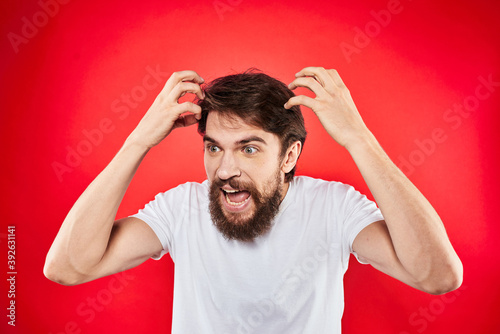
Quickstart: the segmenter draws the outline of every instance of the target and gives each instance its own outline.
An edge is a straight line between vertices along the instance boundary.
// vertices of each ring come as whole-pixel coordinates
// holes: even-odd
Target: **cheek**
[[[274,180],[276,178],[276,174],[280,168],[279,163],[276,158],[268,159],[264,159],[261,161],[257,161],[250,166],[247,166],[247,174],[250,178],[256,185],[260,191],[268,191],[269,182]]]
[[[216,162],[211,158],[206,155],[204,157],[204,164],[206,173],[209,181],[213,179],[215,177],[216,169]]]

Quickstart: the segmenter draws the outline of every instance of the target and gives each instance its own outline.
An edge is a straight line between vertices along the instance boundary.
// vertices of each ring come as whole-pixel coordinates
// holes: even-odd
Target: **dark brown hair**
[[[202,116],[198,124],[198,132],[203,136],[206,131],[206,123],[209,112],[214,111],[230,116],[237,116],[249,124],[260,127],[265,131],[276,134],[281,139],[281,158],[285,156],[286,151],[293,142],[300,141],[303,147],[307,134],[305,129],[304,122],[299,106],[294,106],[289,109],[284,109],[284,104],[295,94],[283,83],[253,68],[241,73],[217,78],[204,87],[205,99],[197,101],[202,110]],[[285,175],[285,182],[290,182],[293,178],[295,171],[295,167]]]

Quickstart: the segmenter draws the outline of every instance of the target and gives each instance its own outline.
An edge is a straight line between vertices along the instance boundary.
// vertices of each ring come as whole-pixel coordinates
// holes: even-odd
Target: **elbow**
[[[421,290],[423,291],[430,294],[435,295],[441,295],[455,290],[459,288],[462,284],[463,280],[461,276],[455,276],[448,279],[445,279],[439,282],[435,283],[431,285],[426,286]]]
[[[77,275],[69,273],[67,269],[66,270],[57,265],[52,261],[46,260],[43,270],[43,273],[46,278],[56,283],[67,286],[72,286],[84,283],[84,281]]]
[[[51,281],[66,286],[71,286],[79,284],[78,282],[71,280],[66,277],[63,276],[56,272],[52,271],[48,271],[44,269],[44,276]]]
[[[421,290],[427,293],[434,295],[441,295],[453,291],[457,289],[462,285],[463,281],[463,268],[462,264],[459,260],[456,265],[447,269],[446,271],[439,274],[433,276],[432,279],[429,279],[427,284],[423,284]]]

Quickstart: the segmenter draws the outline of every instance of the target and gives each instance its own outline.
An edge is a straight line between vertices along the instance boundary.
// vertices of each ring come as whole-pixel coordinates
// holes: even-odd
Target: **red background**
[[[445,297],[426,295],[353,260],[345,279],[346,305],[343,321],[344,333],[499,333],[500,276],[497,211],[499,199],[498,116],[500,102],[498,86],[471,111],[461,115],[448,112],[451,107],[473,101],[481,76],[500,82],[498,2],[492,1],[460,1],[402,0],[384,27],[370,13],[393,8],[385,1],[317,1],[273,3],[251,0],[189,1],[74,1],[51,8],[53,16],[44,22],[43,6],[37,1],[5,1],[1,3],[1,102],[2,184],[1,277],[7,276],[7,225],[16,225],[16,328],[7,325],[8,287],[2,278],[0,326],[10,333],[165,333],[170,332],[174,266],[168,255],[159,262],[151,260],[119,277],[106,278],[75,287],[63,287],[45,279],[42,272],[45,256],[68,210],[88,184],[110,160],[161,89],[161,85],[150,79],[148,89],[141,88],[149,66],[166,73],[186,69],[196,70],[207,80],[255,67],[288,83],[305,65],[337,69],[348,86],[366,123],[395,162],[412,161],[413,165],[401,167],[435,206],[465,267],[463,288]],[[133,214],[157,193],[184,182],[205,180],[201,141],[193,128],[177,130],[147,156],[133,181],[119,211],[119,216]],[[350,183],[367,194],[368,190],[349,155],[328,137],[311,111],[303,108],[309,135],[297,173]],[[90,146],[84,130],[95,134],[103,118],[110,128]],[[126,116],[121,94],[136,94]],[[340,47],[342,42],[357,47],[357,52],[346,58]],[[79,150],[84,153],[68,167],[67,150]],[[26,24],[35,22],[40,26],[27,38]],[[367,31],[369,40],[359,39],[355,28]],[[21,36],[25,33],[22,44],[10,42],[14,35]],[[63,173],[54,171],[55,165],[68,168]],[[432,140],[435,131],[441,134]]]

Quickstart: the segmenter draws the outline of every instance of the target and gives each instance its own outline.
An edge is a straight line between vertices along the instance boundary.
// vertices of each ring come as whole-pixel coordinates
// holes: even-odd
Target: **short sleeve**
[[[159,256],[153,256],[152,258],[157,260],[170,251],[172,257],[174,250],[174,243],[175,227],[181,223],[188,210],[182,210],[186,205],[189,206],[191,202],[189,200],[191,195],[196,196],[196,187],[201,184],[189,182],[178,186],[163,193],[156,195],[154,200],[146,204],[144,208],[138,211],[138,213],[132,216],[140,219],[149,225],[157,236],[163,247],[163,249]]]
[[[349,248],[349,252],[353,254],[360,263],[367,264],[359,260],[357,255],[353,250],[352,245],[357,235],[367,226],[373,223],[384,219],[381,212],[375,203],[367,198],[366,196],[357,191],[352,186],[344,185],[346,191],[345,194],[342,211],[344,216],[343,219],[343,236]]]
[[[140,219],[150,226],[162,244],[163,248],[159,256],[153,256],[152,259],[158,260],[171,249],[172,226],[173,218],[172,214],[169,212],[168,207],[173,207],[169,205],[168,206],[170,194],[167,192],[156,195],[154,200],[146,204],[144,208],[138,211],[138,213],[132,216]]]

